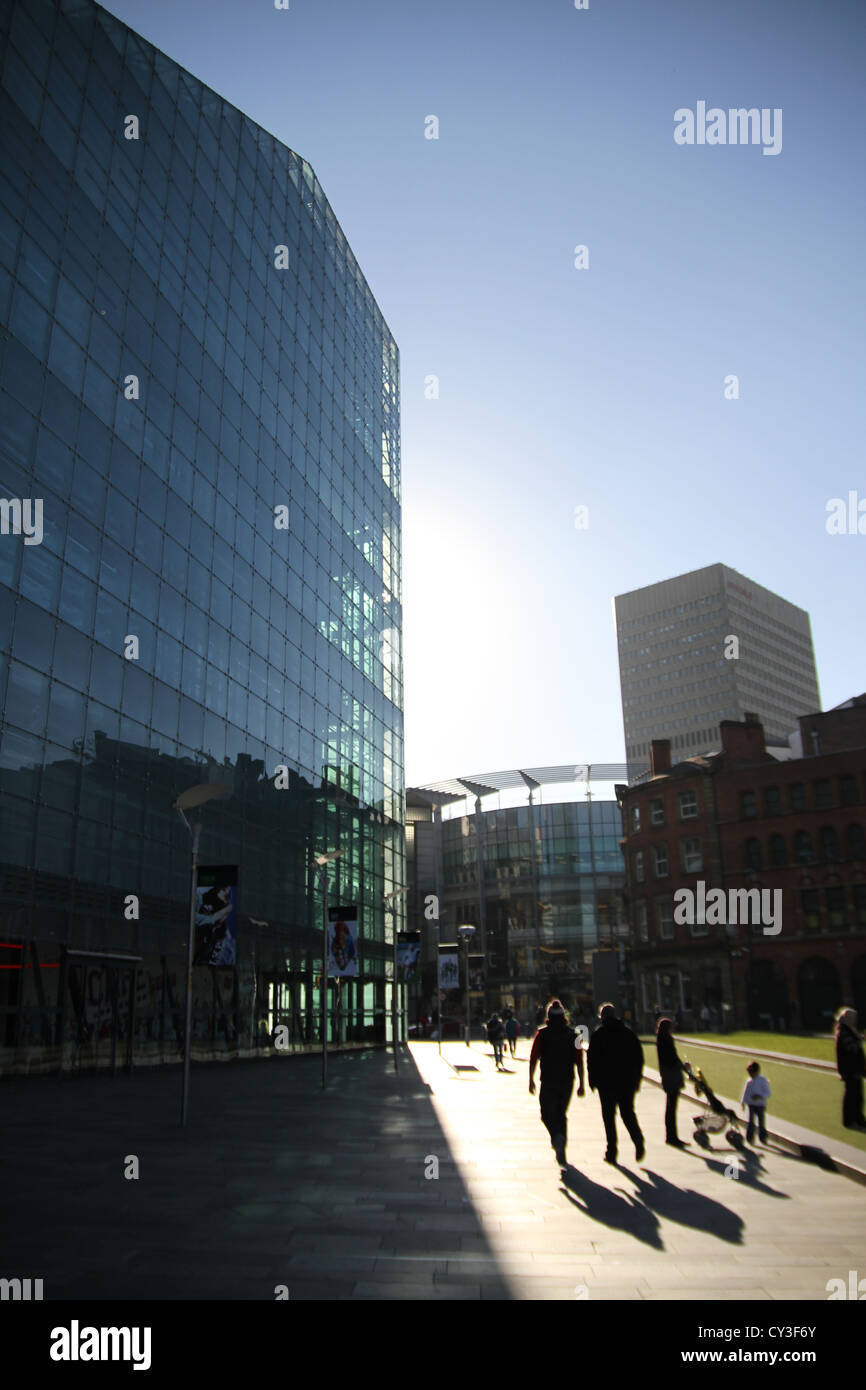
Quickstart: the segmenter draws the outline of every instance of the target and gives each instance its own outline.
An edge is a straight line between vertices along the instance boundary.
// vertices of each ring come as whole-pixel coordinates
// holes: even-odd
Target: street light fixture
[[[396,901],[410,891],[408,886],[384,895],[383,899],[384,910],[392,914],[393,959],[392,1004],[392,1037],[394,1056],[394,1070],[398,1072],[397,1026],[398,1022],[397,995],[398,984],[397,973],[397,937],[396,924],[394,917]]]
[[[329,954],[328,927],[328,879],[327,868],[328,864],[342,856],[343,851],[338,850],[326,852],[313,857],[310,862],[310,868],[320,873],[323,887],[323,953],[321,983],[322,1051],[322,1090],[326,1089],[327,1079],[328,974]]]
[[[198,849],[202,824],[191,825],[184,812],[214,799],[222,799],[227,795],[227,789],[225,783],[206,783],[193,786],[182,792],[173,804],[191,837],[191,884],[188,940],[183,1072],[182,1091],[181,1126],[185,1127],[187,1121],[191,1044],[192,981],[198,863]]]
[[[461,924],[456,928],[464,946],[466,987],[465,992],[466,1034],[465,1040],[466,1046],[470,1047],[470,1010],[469,989],[470,985],[469,976],[469,946],[476,927],[472,924]]]

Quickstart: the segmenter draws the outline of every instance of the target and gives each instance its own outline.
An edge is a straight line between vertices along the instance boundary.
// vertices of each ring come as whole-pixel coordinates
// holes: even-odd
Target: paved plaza
[[[274,1299],[276,1285],[285,1286],[290,1299],[827,1300],[826,1283],[862,1266],[866,1239],[866,1187],[773,1145],[740,1158],[717,1135],[712,1152],[664,1146],[663,1093],[646,1079],[636,1105],[648,1146],[641,1165],[622,1132],[618,1168],[603,1162],[604,1136],[597,1096],[571,1101],[567,1171],[558,1168],[527,1084],[527,1041],[499,1074],[485,1045],[418,1043],[403,1052],[396,1077],[390,1052],[372,1051],[331,1057],[327,1092],[320,1090],[320,1063],[313,1057],[194,1067],[189,1128],[179,1130],[180,1070],[136,1073],[132,1078],[14,1079],[3,1084],[6,1136],[2,1191],[3,1277],[43,1278],[45,1299]],[[692,1107],[681,1105],[680,1134],[690,1135]],[[123,1177],[133,1154],[140,1165],[137,1180]]]
[[[738,1156],[719,1135],[711,1137],[712,1150],[670,1148],[664,1144],[664,1093],[645,1078],[635,1106],[646,1141],[646,1155],[641,1165],[620,1122],[619,1166],[604,1163],[605,1138],[597,1095],[574,1096],[569,1111],[568,1169],[563,1178],[538,1117],[538,1100],[527,1093],[527,1061],[505,1061],[513,1075],[496,1074],[487,1048],[474,1044],[470,1051],[479,1074],[454,1073],[429,1044],[412,1049],[422,1075],[433,1089],[433,1102],[501,1273],[516,1298],[675,1299],[827,1299],[826,1282],[862,1265],[866,1238],[866,1189],[848,1178],[806,1162],[773,1143]],[[680,1101],[679,1134],[689,1139],[695,1107]],[[461,1063],[460,1047],[448,1045],[444,1056]],[[519,1058],[528,1056],[529,1043],[521,1044]]]

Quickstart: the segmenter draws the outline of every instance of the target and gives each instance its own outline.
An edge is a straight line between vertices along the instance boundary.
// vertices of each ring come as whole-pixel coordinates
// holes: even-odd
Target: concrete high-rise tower
[[[720,719],[742,720],[748,712],[759,716],[768,741],[786,742],[801,715],[821,708],[808,613],[724,565],[716,564],[615,597],[615,608],[626,752],[630,780],[648,768],[651,738],[670,738],[672,755],[681,759],[718,749]]]

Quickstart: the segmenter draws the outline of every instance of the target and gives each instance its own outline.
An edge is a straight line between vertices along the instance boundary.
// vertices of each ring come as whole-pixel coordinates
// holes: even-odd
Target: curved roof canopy
[[[440,780],[413,786],[411,791],[429,796],[431,801],[442,804],[469,796],[484,796],[505,790],[536,787],[556,783],[625,781],[627,777],[626,764],[574,764],[506,770]]]

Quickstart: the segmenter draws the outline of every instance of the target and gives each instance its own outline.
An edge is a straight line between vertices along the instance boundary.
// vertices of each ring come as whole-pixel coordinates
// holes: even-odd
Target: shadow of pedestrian
[[[808,1145],[801,1145],[799,1157],[802,1161],[813,1163],[827,1171],[838,1172],[837,1166],[828,1152],[821,1148]]]
[[[640,1202],[627,1194],[622,1195],[590,1179],[584,1174],[569,1165],[563,1171],[561,1191],[570,1203],[590,1218],[613,1229],[626,1231],[640,1241],[656,1249],[664,1249],[657,1217]]]
[[[629,1169],[621,1168],[636,1184],[641,1198],[648,1208],[674,1223],[706,1231],[732,1244],[743,1244],[744,1223],[741,1217],[723,1204],[690,1189],[679,1188],[660,1175],[650,1170],[636,1173]]]
[[[766,1195],[790,1201],[790,1195],[771,1187],[759,1177],[765,1170],[760,1157],[745,1149],[740,1155],[739,1164],[734,1154],[728,1160],[710,1157],[706,1152],[692,1155],[704,1159],[708,1168],[719,1173],[728,1179],[738,1181]],[[728,1172],[732,1164],[736,1164],[739,1175],[735,1180]]]

